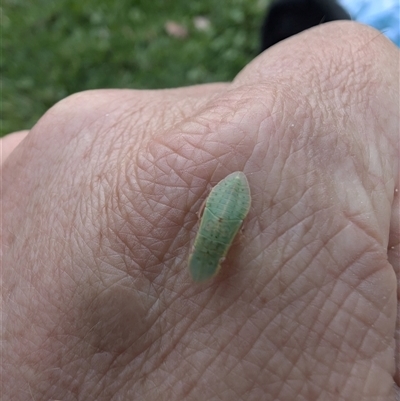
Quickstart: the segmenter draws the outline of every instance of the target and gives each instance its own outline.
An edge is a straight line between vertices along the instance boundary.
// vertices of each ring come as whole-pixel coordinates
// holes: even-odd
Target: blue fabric
[[[399,47],[400,47],[400,0],[339,0],[339,2],[350,14],[353,20],[360,22],[373,27],[380,31]]]

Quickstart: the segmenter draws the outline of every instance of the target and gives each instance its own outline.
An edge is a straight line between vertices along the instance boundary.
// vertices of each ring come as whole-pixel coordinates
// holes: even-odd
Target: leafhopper
[[[211,191],[205,203],[198,231],[195,240],[193,250],[189,258],[189,270],[193,280],[196,282],[201,282],[212,278],[218,273],[220,266],[244,220],[249,211],[251,202],[251,197],[250,190],[247,178],[243,172],[238,171],[230,174],[217,184]]]

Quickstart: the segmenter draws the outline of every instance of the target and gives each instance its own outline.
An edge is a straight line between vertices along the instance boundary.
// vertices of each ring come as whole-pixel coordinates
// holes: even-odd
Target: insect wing
[[[246,176],[241,172],[236,172],[229,175],[214,187],[206,201],[205,208],[195,240],[193,252],[189,259],[189,270],[194,281],[198,282],[207,280],[216,275],[220,267],[221,260],[227,253],[250,208],[251,199],[249,186]]]

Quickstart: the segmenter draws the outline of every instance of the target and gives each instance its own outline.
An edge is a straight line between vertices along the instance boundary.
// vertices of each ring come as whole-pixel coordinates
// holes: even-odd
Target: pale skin
[[[271,48],[248,65],[233,82],[161,91],[91,91],[70,96],[51,109],[29,132],[3,138],[2,189],[2,398],[12,400],[283,400],[396,400],[400,395],[398,286],[399,282],[399,50],[376,31],[349,21],[323,25]],[[252,193],[252,206],[242,234],[231,249],[218,276],[206,284],[193,284],[187,270],[187,261],[197,229],[197,213],[211,185],[237,169],[247,175]]]

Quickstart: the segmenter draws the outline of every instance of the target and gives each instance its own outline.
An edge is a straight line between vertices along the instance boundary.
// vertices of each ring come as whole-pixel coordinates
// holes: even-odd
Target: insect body
[[[193,251],[189,259],[189,271],[194,281],[199,282],[209,279],[216,275],[220,267],[220,264],[227,253],[250,208],[251,198],[249,185],[246,177],[243,173],[238,171],[230,174],[217,184],[211,191],[206,201],[198,232],[195,239]]]

